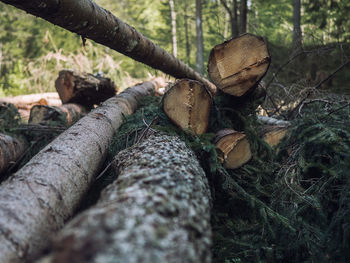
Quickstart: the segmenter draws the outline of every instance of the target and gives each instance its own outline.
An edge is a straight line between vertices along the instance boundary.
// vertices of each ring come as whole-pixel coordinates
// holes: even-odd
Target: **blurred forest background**
[[[272,64],[265,80],[270,88],[281,89],[288,94],[301,88],[314,86],[348,60],[349,54],[350,32],[346,29],[350,28],[350,0],[268,0],[172,0],[168,1],[134,0],[95,0],[100,5],[113,13],[168,51],[173,53],[180,59],[206,75],[206,65],[209,53],[213,46],[242,33],[247,32],[267,37],[272,58]],[[130,59],[107,48],[87,40],[84,46],[80,37],[31,15],[0,2],[0,96],[4,96],[40,92],[54,91],[54,81],[57,77],[59,70],[66,68],[92,73],[102,72],[116,82],[122,89],[140,80],[160,73],[140,63],[135,62]],[[322,86],[334,92],[350,93],[350,78],[344,69]],[[204,48],[202,60],[198,56],[201,48],[197,41],[196,18],[201,17],[203,32],[202,48]]]

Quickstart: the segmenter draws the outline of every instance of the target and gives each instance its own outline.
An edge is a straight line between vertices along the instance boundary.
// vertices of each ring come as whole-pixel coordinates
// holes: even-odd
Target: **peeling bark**
[[[101,193],[101,197],[97,204],[79,215],[60,232],[55,242],[52,253],[41,262],[47,262],[66,263],[70,262],[139,263],[172,263],[185,262],[202,263],[211,262],[210,193],[207,179],[194,153],[178,137],[157,134],[151,136],[144,141],[119,153],[115,159],[115,170],[119,177]]]
[[[68,103],[63,105],[59,107],[54,107],[42,105],[36,105],[31,108],[28,124],[47,124],[51,122],[57,122],[64,125],[69,126],[77,121],[87,113],[87,110],[83,106],[76,104]]]
[[[21,169],[0,185],[0,262],[25,262],[31,259],[44,248],[54,233],[62,227],[66,220],[72,216],[83,196],[87,191],[106,156],[107,150],[113,135],[123,120],[123,116],[131,114],[136,108],[138,104],[138,100],[147,95],[154,93],[156,83],[146,82],[126,90],[117,96],[109,99],[60,135],[35,156]]]
[[[27,147],[27,143],[23,140],[9,136],[4,134],[0,134],[0,175],[4,172],[5,172],[7,168],[11,166],[11,164],[15,163],[22,155]]]
[[[0,1],[14,6],[34,15],[41,17],[50,22],[80,35],[84,38],[88,38],[117,51],[136,60],[177,78],[185,78],[194,79],[204,83],[214,94],[216,90],[215,86],[191,68],[155,44],[132,27],[122,21],[106,10],[97,5],[96,3],[90,0],[34,0],[30,1],[22,0],[0,0]]]
[[[116,95],[117,88],[113,81],[108,78],[97,76],[91,74],[83,73],[78,72],[69,70],[63,70],[59,72],[59,77],[56,79],[55,84],[56,89],[63,103],[76,103],[84,106],[89,109],[98,104]]]

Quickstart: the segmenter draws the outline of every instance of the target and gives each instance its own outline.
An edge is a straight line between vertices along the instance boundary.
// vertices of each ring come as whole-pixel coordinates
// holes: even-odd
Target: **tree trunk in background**
[[[187,78],[197,80],[204,83],[214,94],[216,90],[214,85],[191,68],[155,44],[132,27],[122,21],[106,10],[102,8],[93,1],[89,0],[77,0],[73,1],[69,0],[33,0],[29,1],[23,0],[0,0],[0,1],[14,6],[34,15],[41,17],[54,24],[76,33],[85,38],[91,39],[147,65],[153,68],[158,69],[176,78]]]
[[[138,105],[138,101],[143,97],[154,93],[156,84],[152,82],[146,82],[123,91],[117,96],[106,101],[60,135],[37,154],[21,169],[0,185],[0,227],[2,235],[0,235],[0,263],[28,262],[45,247],[56,231],[62,227],[66,220],[71,217],[79,205],[82,198],[93,181],[105,158],[113,136],[116,131],[122,123],[124,116],[133,113]]]
[[[22,140],[0,133],[0,175],[15,162],[20,158],[26,149],[27,147],[27,143],[23,140]]]
[[[191,63],[191,57],[190,44],[189,35],[189,31],[188,26],[189,28],[188,21],[187,4],[187,0],[184,0],[184,21],[185,33],[186,57],[186,61],[189,66]]]
[[[211,263],[211,240],[210,217],[211,201],[209,185],[206,176],[195,155],[179,137],[156,134],[137,144],[119,153],[115,159],[115,172],[119,177],[101,193],[101,197],[97,204],[79,215],[62,230],[55,241],[52,253],[40,262],[53,262],[60,263],[77,262],[132,263],[136,262],[151,263],[177,263],[181,262],[192,263]]]
[[[204,73],[204,48],[203,39],[202,20],[202,0],[196,0],[196,28],[197,44],[196,63],[197,72],[199,72],[202,76]]]
[[[233,0],[232,10],[232,14],[233,14],[231,18],[231,37],[233,38],[238,36],[239,35],[238,24],[237,6],[237,0]]]
[[[297,52],[301,50],[302,48],[302,40],[301,21],[301,4],[300,0],[293,0],[293,52]]]
[[[172,53],[174,57],[177,57],[177,44],[176,27],[176,15],[174,3],[174,0],[169,0],[170,9],[171,13],[171,22],[172,40]]]
[[[230,9],[228,2],[225,0],[220,0],[226,12],[229,16],[230,21],[231,33],[231,38],[237,37],[239,33],[238,26],[237,6],[237,0],[233,0],[232,5],[232,6]]]
[[[243,34],[247,32],[247,0],[241,0],[240,11],[240,34]]]

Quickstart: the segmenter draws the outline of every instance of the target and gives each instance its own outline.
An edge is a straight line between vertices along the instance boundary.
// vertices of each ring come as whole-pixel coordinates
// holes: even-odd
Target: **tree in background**
[[[171,22],[172,40],[172,53],[176,58],[177,56],[177,47],[176,24],[176,16],[174,0],[169,0],[170,11],[171,15]]]
[[[202,1],[200,0],[196,0],[196,27],[197,43],[196,62],[196,68],[198,72],[202,75],[204,74],[204,48],[203,39],[202,20]]]
[[[247,32],[247,15],[248,9],[247,4],[247,0],[241,0],[240,7],[240,29],[239,33],[242,34]]]
[[[292,46],[294,50],[294,52],[299,50],[302,49],[302,40],[301,21],[301,1],[299,0],[293,0],[293,41]]]
[[[231,29],[231,36],[232,38],[237,37],[239,33],[238,24],[238,19],[237,4],[237,0],[232,0],[231,4],[228,0],[220,0],[220,1],[223,6],[229,17]]]

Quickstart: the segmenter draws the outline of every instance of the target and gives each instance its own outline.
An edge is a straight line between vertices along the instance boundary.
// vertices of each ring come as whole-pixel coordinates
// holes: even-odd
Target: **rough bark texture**
[[[209,57],[208,72],[211,79],[217,86],[222,91],[231,95],[239,97],[247,93],[253,89],[266,73],[270,63],[270,57],[266,42],[263,38],[250,34],[245,34],[243,35],[232,39],[216,46],[212,50]]]
[[[0,185],[0,262],[24,262],[32,257],[47,245],[47,241],[51,238],[54,233],[62,227],[65,221],[71,217],[95,176],[106,155],[108,147],[114,133],[121,124],[123,119],[123,115],[131,114],[137,107],[139,99],[154,92],[155,86],[154,82],[147,82],[126,90],[117,96],[108,100],[79,121],[64,132],[35,156],[21,169]]]
[[[188,78],[200,81],[207,85],[215,93],[216,87],[188,66],[152,42],[133,28],[116,17],[108,11],[100,7],[94,2],[90,0],[78,0],[74,1],[68,0],[34,0],[30,1],[22,0],[0,0],[3,2],[24,10],[34,15],[41,17],[54,24],[76,33],[85,38],[88,38],[113,49],[136,60],[177,78]]]
[[[210,191],[205,173],[198,162],[194,153],[178,137],[157,134],[151,136],[144,141],[119,153],[116,157],[116,171],[119,175],[118,179],[111,184],[102,192],[101,197],[97,204],[81,214],[66,226],[59,234],[52,253],[44,262],[66,263],[70,262],[139,263],[148,263],[211,262],[210,195]]]
[[[288,131],[288,126],[264,126],[261,131],[263,140],[272,147],[274,147],[278,145],[286,135]]]
[[[53,92],[48,93],[34,94],[15,96],[16,97],[5,97],[0,99],[0,102],[13,103],[17,108],[22,109],[29,109],[34,105],[43,105],[58,106],[62,105],[61,101],[59,99],[58,93],[54,92]]]
[[[108,78],[101,77],[86,73],[82,73],[75,71],[67,70],[63,70],[59,72],[59,76],[55,82],[55,86],[58,93],[63,103],[76,103],[84,106],[90,108],[116,95],[117,88],[112,80]]]
[[[5,172],[7,168],[11,166],[11,164],[12,164],[17,161],[19,157],[21,157],[27,147],[27,143],[23,140],[18,139],[4,134],[0,134],[0,177],[3,172]]]
[[[36,105],[31,108],[28,124],[47,124],[50,122],[57,122],[57,123],[69,126],[77,121],[87,113],[86,109],[82,106],[77,104],[68,103],[63,105],[59,107],[55,107],[42,105]]]
[[[220,130],[217,134],[215,142],[218,151],[219,161],[223,164],[225,168],[231,169],[235,169],[241,167],[251,159],[252,155],[249,142],[246,136],[243,132],[238,132],[230,129]]]
[[[210,110],[212,102],[212,98],[210,94],[200,82],[186,79],[178,80],[164,95],[163,100],[163,109],[167,116],[178,126],[183,130],[187,130],[196,134],[202,134],[206,132],[209,121]]]

